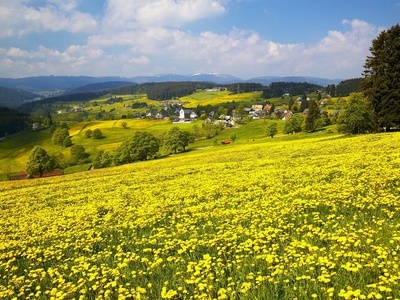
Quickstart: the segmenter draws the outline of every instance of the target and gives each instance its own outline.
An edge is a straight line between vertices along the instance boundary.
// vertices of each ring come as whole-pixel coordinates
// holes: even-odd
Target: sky
[[[262,76],[310,76],[334,79],[346,79],[360,77],[373,40],[381,32],[398,23],[400,19],[400,0],[11,0],[0,0],[0,77],[13,78],[50,75],[77,76],[115,76],[128,77],[167,74],[222,73],[246,79]]]

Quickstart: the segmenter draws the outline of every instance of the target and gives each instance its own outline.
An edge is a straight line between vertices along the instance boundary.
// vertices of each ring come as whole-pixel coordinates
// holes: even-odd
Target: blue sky
[[[126,77],[163,74],[224,73],[247,79],[259,76],[312,76],[336,79],[360,77],[373,39],[383,30],[395,25],[400,19],[400,0],[93,0],[0,0],[0,77],[16,78],[41,75],[121,76]]]

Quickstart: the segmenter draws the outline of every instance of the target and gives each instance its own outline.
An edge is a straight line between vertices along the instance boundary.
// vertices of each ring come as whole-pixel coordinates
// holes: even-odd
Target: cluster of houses
[[[264,105],[260,104],[255,104],[250,108],[244,108],[244,111],[250,115],[254,119],[258,119],[263,118],[267,116],[272,116],[272,117],[280,119],[285,120],[289,118],[293,115],[293,112],[289,110],[278,107],[274,108],[271,104]]]
[[[222,114],[217,116],[215,111],[211,111],[206,117],[205,122],[208,123],[222,123],[222,124],[230,127],[234,125],[244,117],[250,117],[253,119],[258,119],[270,116],[279,119],[285,120],[289,118],[293,115],[292,111],[279,107],[273,108],[273,106],[269,104],[265,105],[259,104],[255,104],[250,107],[246,107],[241,114],[233,111],[232,115]],[[171,112],[167,106],[159,112],[155,112],[148,110],[145,115],[147,118],[162,119],[172,119],[174,123],[185,123],[192,122],[198,119],[199,117],[195,110],[185,108],[180,104],[174,103],[174,110],[168,117],[168,112]]]

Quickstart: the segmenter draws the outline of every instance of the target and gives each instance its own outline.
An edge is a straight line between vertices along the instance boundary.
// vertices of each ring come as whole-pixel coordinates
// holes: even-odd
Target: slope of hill
[[[82,86],[76,88],[68,91],[66,94],[80,93],[85,92],[102,91],[106,90],[110,90],[125,86],[132,85],[132,82],[124,81],[110,81],[106,82],[102,82],[89,84]]]
[[[0,106],[0,138],[14,134],[29,128],[30,124],[29,115],[22,113],[12,109]],[[17,151],[20,149],[14,149]]]
[[[15,108],[27,102],[35,99],[39,97],[39,95],[20,89],[8,88],[0,86],[0,106],[5,107],[11,108]]]
[[[398,249],[400,218],[399,194],[400,180],[400,157],[394,149],[400,149],[400,134],[367,135],[347,138],[335,136],[286,142],[279,139],[267,139],[262,143],[213,147],[163,159],[57,177],[0,183],[0,227],[3,276],[0,282],[0,298],[15,299],[21,291],[32,293],[32,298],[101,299],[131,298],[150,299],[365,299],[400,299]]]

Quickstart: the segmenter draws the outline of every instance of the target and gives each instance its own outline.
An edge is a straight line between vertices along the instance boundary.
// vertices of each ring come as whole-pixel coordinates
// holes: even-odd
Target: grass
[[[266,102],[260,98],[261,92],[256,92],[237,94],[233,94],[227,91],[218,92],[214,92],[198,91],[188,96],[182,97],[180,99],[184,106],[190,108],[194,108],[200,105],[204,106],[209,105],[218,105],[230,102],[235,102],[239,103],[241,102],[246,103],[258,101]]]

